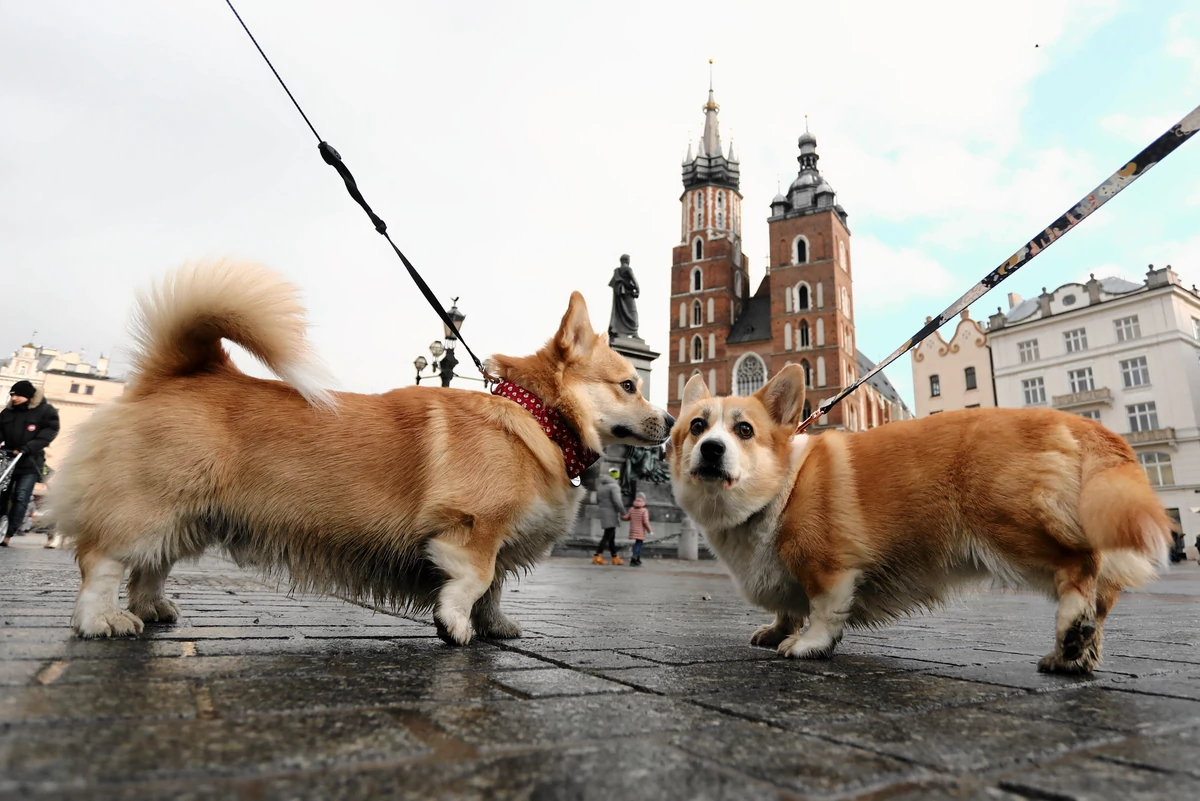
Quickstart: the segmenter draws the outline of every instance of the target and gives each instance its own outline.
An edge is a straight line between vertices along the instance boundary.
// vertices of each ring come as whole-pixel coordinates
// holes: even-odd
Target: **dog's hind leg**
[[[499,606],[504,578],[504,575],[496,575],[490,587],[475,603],[471,613],[471,621],[478,636],[485,639],[515,639],[521,637],[521,627],[501,612]]]
[[[1097,591],[1100,568],[1100,556],[1093,552],[1084,552],[1061,564],[1054,577],[1058,606],[1056,617],[1056,649],[1039,660],[1038,671],[1071,674],[1090,673],[1099,662],[1101,637],[1098,619]],[[1115,600],[1106,597],[1105,615]]]
[[[847,570],[823,575],[820,584],[824,588],[822,592],[810,594],[810,625],[803,634],[789,636],[780,643],[777,649],[778,653],[788,658],[818,659],[830,657],[841,639],[846,621],[852,612],[855,590],[861,571],[855,570]]]
[[[751,638],[751,645],[766,648],[776,648],[787,638],[795,636],[804,621],[803,617],[797,617],[788,612],[777,612],[775,620],[772,624],[764,624],[755,631]]]
[[[153,567],[140,567],[132,569],[127,587],[129,601],[128,610],[145,622],[155,622],[172,623],[179,619],[180,611],[177,605],[165,596],[165,581],[173,565],[169,561]]]
[[[471,639],[471,617],[473,606],[493,585],[498,544],[476,528],[469,536],[461,536],[458,530],[431,539],[427,547],[428,559],[448,577],[438,593],[434,614],[435,623],[439,637],[449,644],[466,645]]]
[[[123,563],[94,550],[87,550],[76,553],[82,580],[71,621],[72,627],[79,636],[86,638],[131,635],[140,634],[143,630],[143,620],[119,607],[119,591],[125,568]]]

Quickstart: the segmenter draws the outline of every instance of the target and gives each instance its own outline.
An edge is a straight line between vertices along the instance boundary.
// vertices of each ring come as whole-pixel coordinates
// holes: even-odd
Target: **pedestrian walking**
[[[623,565],[616,544],[616,530],[620,518],[625,512],[618,481],[621,472],[615,468],[611,468],[606,476],[601,476],[598,485],[598,503],[603,531],[603,535],[593,559],[594,564],[604,565],[608,564],[601,555],[607,546],[610,551],[613,565]]]
[[[0,413],[0,446],[9,458],[19,456],[9,487],[0,497],[0,517],[5,518],[5,527],[0,545],[7,548],[11,536],[19,530],[24,521],[33,491],[42,474],[45,462],[44,450],[58,434],[60,424],[57,410],[45,401],[42,391],[26,380],[15,382],[10,391],[10,401]]]
[[[641,553],[646,533],[652,533],[649,511],[646,507],[646,501],[644,493],[638,493],[630,510],[621,516],[621,519],[630,521],[630,538],[633,542],[630,566],[642,566]]]

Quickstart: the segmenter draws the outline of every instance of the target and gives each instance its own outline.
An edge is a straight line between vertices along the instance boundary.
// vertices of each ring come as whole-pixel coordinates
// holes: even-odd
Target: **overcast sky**
[[[645,3],[319,2],[240,0],[236,5],[322,135],[342,153],[368,199],[440,297],[460,296],[468,342],[479,352],[528,353],[553,333],[573,288],[585,293],[597,329],[609,320],[611,271],[626,252],[642,287],[642,336],[661,352],[650,397],[665,404],[671,252],[679,233],[680,162],[690,139],[700,134],[711,57],[724,141],[734,140],[741,159],[745,249],[756,285],[766,262],[768,202],[796,174],[796,139],[808,114],[825,173],[850,216],[859,347],[878,360],[1200,101],[1200,16],[1195,3],[1039,0],[995,4],[911,2]],[[68,2],[0,0],[0,351],[7,353],[32,337],[45,346],[121,356],[133,290],[186,260],[226,256],[262,261],[286,274],[306,291],[316,346],[344,389],[371,392],[412,383],[412,363],[442,328],[401,266],[318,154],[312,136],[222,0]],[[1093,273],[1141,279],[1148,263],[1173,263],[1188,285],[1200,280],[1200,143],[1192,141],[974,308],[984,318],[1013,290],[1026,296]],[[886,372],[911,403],[911,367],[906,356]]]

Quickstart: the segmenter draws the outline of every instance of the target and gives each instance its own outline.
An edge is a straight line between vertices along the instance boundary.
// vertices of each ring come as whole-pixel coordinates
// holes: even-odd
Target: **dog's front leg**
[[[447,579],[439,591],[434,613],[438,636],[449,644],[464,645],[471,640],[471,613],[475,604],[493,583],[497,549],[495,544],[475,530],[471,536],[442,535],[430,540],[427,547],[430,560],[447,575]]]
[[[499,605],[502,591],[504,575],[496,575],[489,589],[476,602],[471,614],[471,618],[476,634],[482,639],[515,639],[521,637],[521,627],[501,612]]]
[[[778,647],[778,653],[789,658],[817,659],[830,657],[837,645],[841,641],[845,623],[851,612],[860,571],[850,570],[826,574],[819,583],[824,590],[810,595],[810,624],[805,633],[788,637]]]

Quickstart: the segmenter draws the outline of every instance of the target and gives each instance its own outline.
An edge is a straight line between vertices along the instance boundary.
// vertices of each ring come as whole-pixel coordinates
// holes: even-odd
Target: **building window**
[[[939,376],[935,374],[930,376],[929,380],[930,382],[930,391],[931,397],[939,397],[941,393],[940,390],[940,380]]]
[[[843,270],[848,272],[848,268],[846,252],[846,246],[844,241],[839,240],[838,247],[839,265]]]
[[[766,383],[766,371],[764,363],[756,354],[748,353],[739,362],[736,369],[735,382],[738,396],[749,396],[756,392]]]
[[[687,360],[687,355],[686,340],[681,337],[678,344],[678,361],[681,363]]]
[[[693,269],[691,276],[691,287],[693,292],[697,292],[703,290],[703,279],[702,270],[699,266]],[[700,247],[700,240],[696,240],[697,252],[699,252]]]
[[[692,326],[700,326],[703,322],[703,307],[699,299],[693,301],[692,310]]]
[[[801,321],[798,328],[798,332],[797,336],[798,340],[797,348],[808,348],[810,345],[810,336],[809,327],[807,321]]]
[[[90,385],[84,387],[84,395],[92,395],[94,392],[94,386]]]
[[[1062,297],[1062,304],[1065,306],[1070,306],[1075,304],[1076,300],[1076,296],[1073,294],[1067,294]]]
[[[1131,432],[1136,432],[1157,430],[1159,426],[1155,402],[1148,402],[1125,406]]]
[[[714,299],[710,297],[707,304],[708,312],[708,323],[712,324],[715,320],[715,303]]]
[[[843,286],[840,289],[841,303],[843,311],[847,318],[852,318],[847,287]]]
[[[703,228],[703,223],[704,197],[703,191],[697,191],[694,196],[695,222],[695,228]],[[697,259],[701,257],[697,255]]]
[[[1065,332],[1064,335],[1067,353],[1076,353],[1087,349],[1086,329],[1081,328]]]
[[[1127,360],[1123,360],[1119,362],[1124,389],[1134,388],[1150,385],[1150,379],[1146,357],[1139,357]]]
[[[692,362],[698,362],[703,360],[703,339],[698,335],[693,338],[692,347]]]
[[[1127,317],[1123,318],[1114,321],[1118,342],[1124,342],[1141,337],[1139,321],[1137,315]]]
[[[812,409],[810,401],[806,398],[803,408],[802,414],[805,421],[810,417],[812,413]]]
[[[977,389],[976,368],[974,367],[968,367],[964,370],[966,389],[971,390]]]
[[[1069,371],[1069,381],[1072,393],[1088,392],[1094,390],[1094,384],[1092,368],[1088,367]]]
[[[735,275],[735,296],[740,298],[742,294],[742,276],[739,270]]]
[[[69,388],[69,392],[73,394],[78,394],[81,386],[77,383],[72,383]]]
[[[1024,398],[1024,405],[1029,406],[1044,404],[1046,400],[1043,378],[1039,377],[1022,381],[1022,386]]]
[[[25,375],[27,371],[27,365],[23,363],[19,365],[18,372],[19,375]]]
[[[795,241],[793,251],[793,263],[798,264],[803,264],[808,262],[808,243],[806,238],[802,236],[798,236]]]
[[[1020,363],[1025,363],[1035,361],[1039,359],[1038,341],[1035,339],[1017,343]]]
[[[1138,460],[1145,470],[1150,484],[1155,487],[1170,486],[1175,485],[1170,454],[1158,452],[1138,453]]]
[[[800,364],[803,370],[805,379],[805,384],[806,388],[812,388],[812,376],[809,362],[806,360],[802,360]]]
[[[1100,421],[1100,410],[1087,410],[1079,413],[1079,416],[1096,421]]]
[[[1200,340],[1200,319],[1194,317],[1192,318],[1193,337],[1198,340]]]
[[[800,285],[797,294],[797,310],[806,310],[810,308],[809,297],[809,290],[807,285]]]

